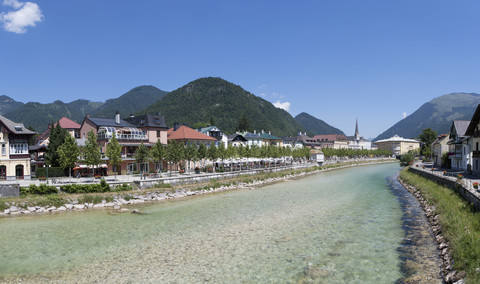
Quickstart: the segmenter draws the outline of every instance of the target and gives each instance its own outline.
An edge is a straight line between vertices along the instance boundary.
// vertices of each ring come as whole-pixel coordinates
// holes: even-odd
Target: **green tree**
[[[217,154],[218,158],[220,158],[222,162],[222,167],[224,167],[224,160],[227,159],[227,150],[224,143],[222,142],[220,142],[218,147],[217,150],[218,153]]]
[[[200,160],[202,164],[202,167],[204,167],[204,161],[207,157],[207,148],[205,144],[204,143],[200,143],[198,149],[197,153]]]
[[[30,145],[34,145],[36,144],[36,140],[39,135],[37,132],[36,134],[32,136],[29,140],[29,145],[32,146]],[[35,128],[31,125],[30,125],[26,128],[29,130],[36,132]]]
[[[400,162],[401,166],[407,166],[411,163],[413,163],[414,159],[414,155],[410,153],[406,153],[405,155],[404,153],[400,159]]]
[[[239,120],[237,128],[238,131],[243,132],[251,131],[250,123],[245,113],[243,113]]]
[[[71,180],[71,171],[77,161],[78,161],[80,152],[79,148],[76,141],[71,135],[67,136],[64,143],[58,147],[59,162],[61,167],[64,169],[69,169],[69,177]]]
[[[436,140],[437,136],[437,132],[431,129],[431,128],[427,128],[422,130],[422,134],[419,135],[419,138],[422,143],[421,155],[430,157],[431,155],[431,144]]]
[[[70,136],[66,129],[61,128],[60,124],[57,121],[56,125],[53,123],[50,124],[50,128],[49,143],[47,149],[46,156],[46,160],[48,164],[54,167],[60,166],[59,160],[58,149],[65,141],[68,136]]]
[[[138,164],[139,164],[140,168],[141,179],[143,178],[143,174],[145,170],[145,166],[144,164],[148,161],[149,155],[149,151],[147,147],[142,142],[138,147],[135,152],[135,159]]]
[[[231,172],[233,170],[232,161],[234,157],[235,159],[236,153],[235,147],[231,144],[229,144],[226,151],[227,152],[226,155],[230,161],[230,170]]]
[[[115,180],[117,176],[117,166],[121,165],[122,160],[121,155],[121,150],[122,148],[117,139],[115,133],[113,133],[112,137],[106,147],[106,156],[108,157],[109,161],[113,168],[113,170],[115,174]]]
[[[172,163],[178,165],[178,163],[184,159],[184,144],[175,140],[171,140],[168,145],[167,152],[167,160]],[[172,172],[173,164],[171,168],[170,167],[170,172]]]
[[[164,170],[163,169],[163,160],[166,158],[167,154],[167,147],[160,142],[160,140],[157,140],[156,144],[152,147],[151,152],[150,151],[151,158],[155,163],[159,163],[160,165],[160,171]]]
[[[207,151],[207,155],[208,159],[212,162],[213,168],[214,173],[215,171],[215,162],[218,158],[218,149],[215,145],[214,143],[211,143]]]
[[[97,137],[94,132],[91,130],[87,133],[87,139],[85,142],[85,146],[83,149],[83,154],[84,160],[86,164],[92,167],[92,176],[94,176],[95,166],[98,166],[101,162],[101,153],[100,148],[97,142]]]
[[[189,143],[185,148],[184,155],[185,160],[188,162],[188,168],[187,166],[188,172],[191,172],[190,162],[195,160],[197,155],[197,147],[193,144]]]

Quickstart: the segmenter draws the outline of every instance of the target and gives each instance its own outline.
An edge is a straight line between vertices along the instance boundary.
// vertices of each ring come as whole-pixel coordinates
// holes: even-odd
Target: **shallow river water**
[[[251,190],[243,189],[133,207],[146,214],[115,213],[111,210],[95,210],[51,215],[10,217],[0,218],[0,282],[38,282],[123,283],[197,283],[201,282],[224,283],[399,283],[408,282],[441,283],[438,254],[424,217],[416,201],[396,180],[399,169],[398,164],[385,164],[331,171]]]

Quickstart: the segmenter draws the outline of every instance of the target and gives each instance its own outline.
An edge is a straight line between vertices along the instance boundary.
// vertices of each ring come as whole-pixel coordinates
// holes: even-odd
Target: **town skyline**
[[[386,3],[380,1],[333,3],[306,2],[294,5],[288,2],[264,3],[183,2],[179,3],[116,3],[111,1],[72,3],[57,1],[23,1],[7,0],[0,4],[1,24],[2,62],[0,95],[6,95],[20,102],[36,101],[46,103],[60,100],[67,102],[82,98],[94,101],[103,101],[117,97],[140,85],[151,85],[166,91],[172,91],[200,77],[220,77],[285,109],[293,116],[305,111],[352,136],[358,118],[360,135],[372,139],[432,99],[453,92],[480,93],[477,65],[479,60],[475,47],[478,42],[479,20],[474,16],[480,5],[472,1],[461,1],[453,5],[446,1]],[[23,13],[30,21],[14,20]]]

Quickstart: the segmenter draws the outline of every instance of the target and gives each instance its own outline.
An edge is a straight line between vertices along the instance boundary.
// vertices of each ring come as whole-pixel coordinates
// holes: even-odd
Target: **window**
[[[28,154],[28,144],[24,143],[11,143],[10,146],[10,154]],[[2,148],[2,152],[3,154],[3,150]]]
[[[2,156],[5,156],[6,154],[6,145],[4,144],[2,144],[2,151],[1,149],[2,153]]]
[[[160,119],[159,118],[155,118],[155,123],[156,125],[160,125]]]
[[[479,151],[479,144],[480,143],[476,142],[476,151]]]
[[[156,131],[157,137],[157,138],[161,137],[160,132],[159,130]]]

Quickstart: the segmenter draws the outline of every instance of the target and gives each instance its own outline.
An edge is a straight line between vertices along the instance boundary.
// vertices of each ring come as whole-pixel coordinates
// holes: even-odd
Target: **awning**
[[[88,166],[86,165],[81,164],[76,167],[72,169],[76,170],[88,168],[93,168],[90,166]],[[108,168],[108,165],[106,164],[100,164],[100,165],[92,167],[94,168]]]

